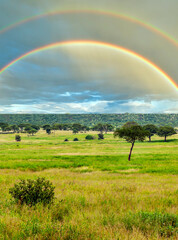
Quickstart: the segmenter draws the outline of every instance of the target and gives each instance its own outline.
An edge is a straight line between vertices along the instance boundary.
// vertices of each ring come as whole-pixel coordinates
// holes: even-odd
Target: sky
[[[89,0],[12,0],[0,0],[0,114],[9,113],[136,113],[178,113],[178,17],[177,13],[178,5],[178,0]]]

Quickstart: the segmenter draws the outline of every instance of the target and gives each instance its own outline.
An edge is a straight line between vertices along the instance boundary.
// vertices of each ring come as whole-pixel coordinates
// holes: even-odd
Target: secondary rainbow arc
[[[49,16],[57,15],[62,14],[83,13],[98,14],[103,15],[107,15],[113,17],[122,19],[135,23],[144,27],[156,33],[166,39],[177,47],[178,45],[178,41],[171,36],[166,33],[158,28],[150,24],[143,21],[127,15],[121,14],[115,12],[111,12],[103,10],[87,9],[84,9],[80,10],[63,10],[59,11],[59,10],[52,12],[39,14],[39,15],[32,16],[28,18],[23,19],[15,23],[13,23],[7,26],[0,30],[0,34],[4,33],[20,25],[24,24],[28,22],[34,21],[41,18]]]
[[[136,53],[129,49],[127,49],[121,46],[116,45],[109,43],[96,41],[90,40],[70,40],[72,41],[68,41],[58,42],[54,43],[43,46],[40,47],[32,50],[20,56],[9,63],[2,68],[0,70],[0,75],[6,70],[19,61],[23,59],[32,54],[40,52],[46,50],[69,45],[86,45],[86,44],[98,46],[105,47],[119,51],[129,55],[136,58],[137,60],[141,60],[141,61],[149,66],[156,71],[163,77],[178,91],[178,86],[174,80],[165,72],[158,66],[154,63],[142,56],[137,53]]]

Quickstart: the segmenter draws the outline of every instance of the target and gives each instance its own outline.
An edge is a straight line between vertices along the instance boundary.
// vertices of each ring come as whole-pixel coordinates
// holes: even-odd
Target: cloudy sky
[[[122,113],[126,112],[135,113],[178,113],[178,90],[176,86],[178,82],[178,17],[177,13],[178,5],[178,0],[89,0],[12,0],[0,0],[0,113]],[[59,43],[56,47],[50,48],[46,47],[43,51],[35,51],[11,65],[1,72],[3,68],[19,57],[31,51],[53,43]],[[69,43],[60,45],[60,41]],[[117,46],[112,48],[111,44]]]

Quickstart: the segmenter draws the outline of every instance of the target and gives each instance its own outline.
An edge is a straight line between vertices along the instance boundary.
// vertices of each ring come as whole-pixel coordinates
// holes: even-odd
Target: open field
[[[177,174],[178,144],[178,135],[170,136],[166,144],[161,137],[153,136],[153,142],[137,142],[134,147],[131,162],[126,161],[130,148],[130,144],[118,138],[114,139],[112,134],[106,134],[104,140],[97,140],[86,141],[85,136],[89,133],[75,134],[60,131],[48,136],[45,132],[41,131],[36,136],[28,136],[22,133],[22,142],[16,144],[14,134],[0,135],[0,188],[1,192],[0,199],[0,239],[113,239],[177,239],[177,232],[178,180]],[[39,176],[48,178],[55,185],[55,203],[47,208],[41,205],[34,207],[21,206],[14,204],[8,192],[10,188],[20,179],[30,178],[35,179]],[[79,142],[72,142],[74,137],[79,137]],[[64,142],[65,138],[69,138],[69,142]]]
[[[113,139],[113,133],[105,134],[105,140],[85,140],[85,136],[89,133],[75,134],[75,135],[70,132],[65,132],[59,131],[54,134],[48,135],[43,131],[41,131],[35,136],[28,137],[27,134],[22,134],[22,142],[16,144],[14,134],[0,135],[0,168],[41,170],[51,168],[70,168],[73,170],[83,167],[89,171],[96,170],[102,170],[122,173],[125,170],[132,170],[141,173],[165,173],[176,174],[178,170],[176,167],[176,161],[178,154],[178,136],[176,135],[168,138],[168,142],[165,143],[162,138],[155,136],[153,138],[153,142],[136,142],[134,148],[131,162],[127,161],[128,154],[130,149],[130,143],[118,138]],[[77,142],[73,142],[74,137],[78,137],[79,141]],[[64,142],[65,137],[69,139],[69,142]],[[91,132],[91,134],[98,135],[95,133]]]

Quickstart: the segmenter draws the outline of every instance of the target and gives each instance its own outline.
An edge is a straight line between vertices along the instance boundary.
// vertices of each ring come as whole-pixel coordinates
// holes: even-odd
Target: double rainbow
[[[86,40],[75,40],[73,41],[68,41],[58,42],[46,45],[32,50],[26,53],[15,59],[1,69],[0,70],[0,74],[1,74],[6,70],[19,61],[33,54],[50,49],[53,49],[57,47],[61,47],[71,45],[75,45],[73,46],[80,45],[90,45],[107,48],[115,50],[136,58],[138,60],[152,68],[152,69],[158,73],[165,79],[177,90],[178,90],[178,86],[170,76],[155,64],[149,60],[142,56],[130,50],[120,46],[108,43],[96,41]]]
[[[84,40],[74,40],[76,41],[70,40],[72,41],[66,41],[49,44],[32,50],[18,57],[6,65],[1,69],[0,70],[0,74],[1,74],[10,67],[17,62],[23,59],[32,54],[49,49],[60,47],[68,45],[82,45],[87,44],[94,45],[102,47],[104,47],[116,50],[134,57],[150,67],[155,71],[156,71],[170,83],[177,90],[178,90],[178,86],[174,80],[165,72],[159,67],[148,59],[142,56],[135,52],[120,46],[108,43],[96,41]],[[2,34],[8,31],[26,23],[31,22],[44,17],[57,15],[64,14],[71,14],[84,13],[104,15],[116,18],[118,18],[137,24],[144,27],[153,32],[161,36],[168,41],[177,47],[178,45],[178,41],[171,36],[159,29],[154,26],[140,20],[123,14],[119,14],[114,12],[110,12],[101,10],[89,9],[83,9],[81,10],[67,10],[57,11],[46,13],[41,14],[30,17],[9,25],[0,30],[0,34]]]

